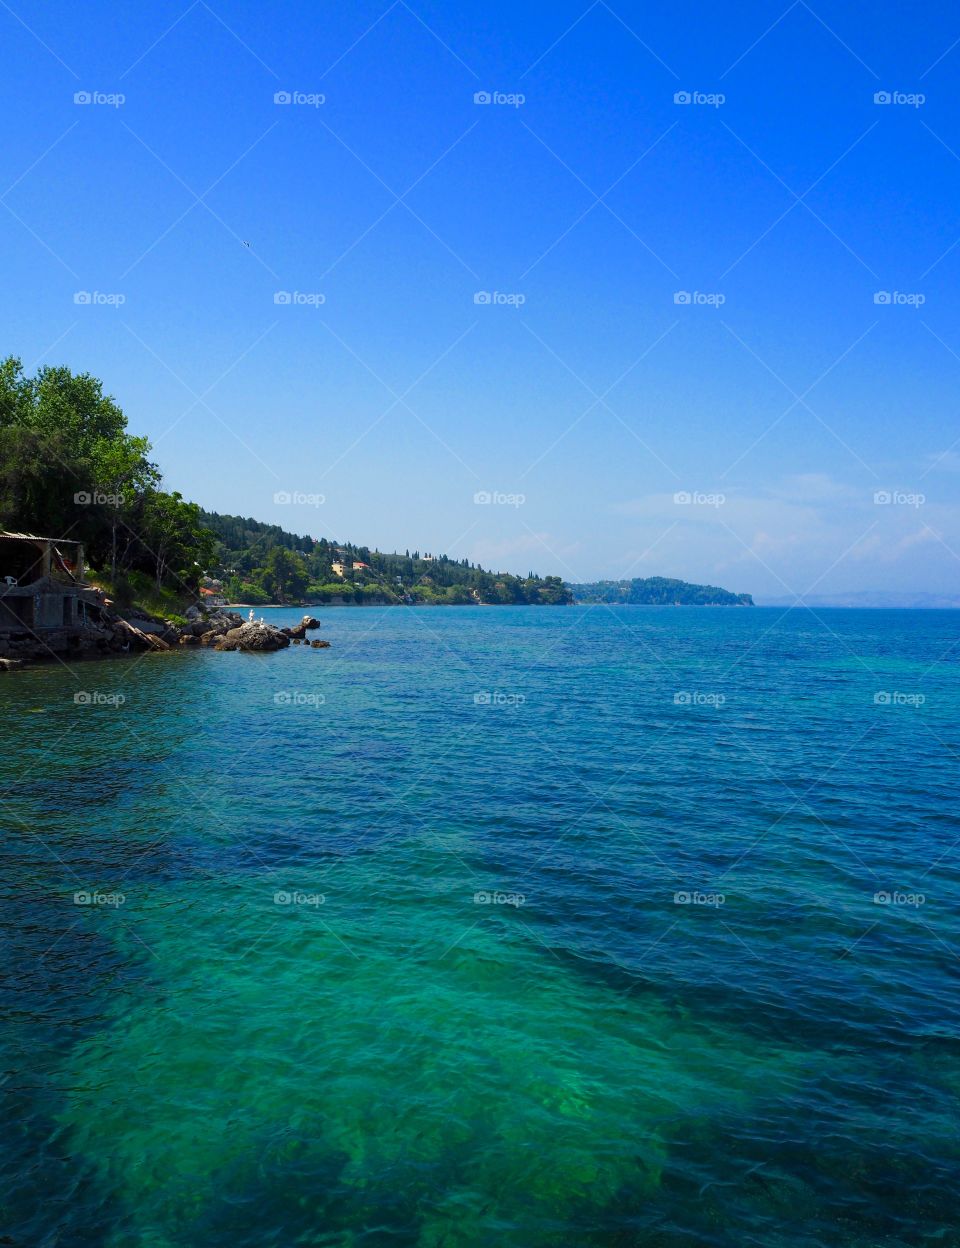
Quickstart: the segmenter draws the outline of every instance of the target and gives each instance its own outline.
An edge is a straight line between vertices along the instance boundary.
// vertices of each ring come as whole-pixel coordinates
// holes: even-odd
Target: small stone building
[[[24,632],[38,636],[49,631],[82,629],[88,623],[88,614],[99,616],[96,591],[84,584],[84,560],[82,543],[13,532],[0,532],[0,634]]]

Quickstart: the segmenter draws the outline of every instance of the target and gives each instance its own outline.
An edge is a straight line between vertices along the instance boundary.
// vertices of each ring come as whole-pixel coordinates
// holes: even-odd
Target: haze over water
[[[344,609],[321,616],[332,650],[252,655],[193,652],[25,671],[6,684],[1,746],[4,1135],[2,1223],[13,1244],[93,1248],[262,1245],[683,1245],[890,1248],[956,1242],[958,1048],[956,824],[959,687],[951,613],[580,608]],[[280,624],[300,617],[293,611],[264,612]]]

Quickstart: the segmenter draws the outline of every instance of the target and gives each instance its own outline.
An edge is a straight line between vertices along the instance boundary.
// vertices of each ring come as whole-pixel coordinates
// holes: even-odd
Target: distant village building
[[[201,577],[199,591],[202,600],[206,606],[213,607],[227,606],[227,602],[223,592],[223,585],[221,580],[207,576]]]
[[[342,558],[332,563],[332,569],[335,575],[343,579],[348,571],[356,572],[369,571],[370,569],[369,565],[365,562],[352,560],[346,558]]]

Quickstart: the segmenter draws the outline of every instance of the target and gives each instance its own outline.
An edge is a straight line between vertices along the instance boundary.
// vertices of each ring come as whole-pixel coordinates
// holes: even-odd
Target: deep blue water
[[[174,1245],[681,1246],[896,1247],[957,1244],[960,919],[960,615],[944,612],[575,608],[328,609],[320,618],[333,648],[252,655],[195,652],[31,669],[3,679],[0,890],[3,1114],[0,1229],[13,1245],[170,1248]],[[288,623],[302,612],[263,612]]]

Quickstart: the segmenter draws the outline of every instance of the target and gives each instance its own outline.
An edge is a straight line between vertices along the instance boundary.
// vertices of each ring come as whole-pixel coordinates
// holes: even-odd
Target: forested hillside
[[[600,581],[592,583],[574,584],[570,586],[575,602],[647,605],[749,606],[754,605],[751,594],[733,592],[714,586],[694,584],[671,578],[654,577],[620,581]]]
[[[385,553],[360,545],[297,534],[249,518],[201,512],[201,521],[218,539],[214,563],[224,582],[224,592],[231,601],[258,603],[293,600],[314,603],[403,602],[433,604],[563,604],[571,599],[560,577],[519,576],[485,570],[465,559],[460,561],[424,552]]]

